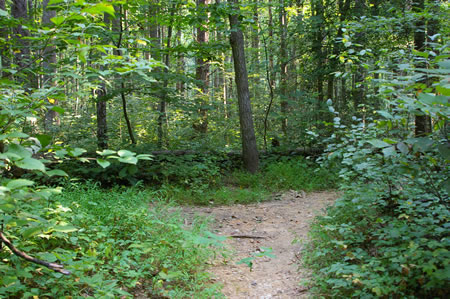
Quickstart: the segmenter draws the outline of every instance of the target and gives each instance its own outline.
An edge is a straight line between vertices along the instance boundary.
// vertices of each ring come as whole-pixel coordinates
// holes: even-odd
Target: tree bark
[[[201,92],[200,97],[201,98],[200,103],[201,106],[199,110],[200,118],[199,123],[192,126],[199,132],[205,134],[208,130],[208,111],[205,107],[208,103],[208,90],[209,82],[210,68],[208,60],[203,57],[204,54],[200,53],[200,54],[196,59],[196,79],[202,83],[199,87]],[[209,40],[209,33],[202,23],[197,27],[197,41],[200,47],[204,46]],[[210,0],[197,0],[197,9],[202,15],[202,13],[207,15],[206,9],[210,2]]]
[[[366,103],[365,96],[365,86],[364,82],[366,70],[360,65],[359,65],[354,76],[355,81],[355,85],[352,91],[354,104],[356,112],[358,110],[358,106]],[[365,5],[364,0],[355,0],[355,4],[354,11],[353,15],[359,20],[360,17],[364,15],[365,11]],[[358,32],[355,37],[355,42],[359,44],[365,44],[366,36],[364,32]]]
[[[43,51],[43,68],[44,74],[42,77],[42,86],[50,85],[51,86],[55,86],[54,74],[56,70],[56,48],[53,46],[47,46]],[[51,26],[51,18],[56,17],[56,11],[47,9],[48,4],[50,0],[43,0],[43,6],[42,25],[47,26]],[[44,123],[44,130],[47,132],[51,132],[56,119],[58,114],[57,112],[50,109],[48,109],[45,114]],[[59,103],[55,100],[51,103],[47,100],[48,104],[56,105]]]
[[[279,17],[280,43],[280,54],[279,58],[280,72],[280,87],[281,107],[281,111],[282,117],[281,121],[282,131],[286,138],[287,132],[287,128],[288,124],[287,117],[288,104],[287,97],[287,63],[288,59],[287,44],[287,26],[286,19],[285,0],[280,0]]]
[[[12,17],[18,20],[19,24],[13,28],[13,44],[14,62],[18,65],[20,70],[24,70],[26,68],[30,53],[28,45],[30,44],[26,39],[29,35],[28,30],[21,25],[28,19],[27,0],[14,0],[12,4],[11,13]]]
[[[97,100],[96,101],[96,105],[97,127],[97,145],[99,149],[108,149],[108,139],[107,130],[108,132],[107,123],[107,102],[103,99],[106,95],[106,85],[103,81],[99,87],[96,93]],[[110,23],[110,19],[108,14],[104,14],[104,22],[109,28]]]
[[[312,48],[315,58],[317,64],[316,75],[316,88],[318,95],[318,100],[317,107],[320,109],[324,99],[323,84],[324,79],[323,72],[323,49],[322,45],[323,37],[323,32],[322,28],[324,20],[324,13],[323,0],[312,0],[311,4],[314,16],[316,17],[317,23],[316,33],[315,31],[314,38]],[[320,117],[317,118],[320,119]]]
[[[425,21],[423,17],[418,17],[415,22],[414,41],[414,49],[418,51],[423,51],[425,48]],[[423,136],[429,133],[429,125],[426,123],[429,121],[426,114],[421,111],[417,111],[418,115],[415,116],[415,136]],[[424,10],[425,4],[425,0],[415,0],[412,7],[413,11],[420,13]],[[419,62],[416,67],[425,67],[423,63]],[[422,81],[426,84],[426,76]]]
[[[241,131],[242,145],[243,160],[245,168],[251,173],[257,172],[259,167],[259,156],[256,143],[250,97],[244,47],[244,37],[240,26],[240,22],[238,17],[239,13],[239,0],[227,0],[233,6],[233,10],[229,17],[231,30],[230,37],[230,42],[232,49],[235,72],[235,80],[237,89],[239,108],[240,130]]]
[[[115,7],[116,14],[120,16],[113,21],[113,31],[119,32],[119,38],[117,42],[116,47],[115,54],[119,56],[123,55],[121,48],[122,48],[123,33],[123,22],[126,22],[126,12],[120,4],[118,7]],[[123,77],[119,79],[121,80],[120,85],[121,92],[120,92],[122,103],[122,108],[124,117],[127,127],[127,129],[131,144],[136,144],[136,140],[133,131],[130,119],[128,113],[127,108],[127,104],[125,92],[125,77]]]
[[[9,58],[9,46],[7,46],[8,34],[9,33],[7,28],[5,27],[1,27],[0,30],[0,38],[4,39],[4,46],[0,47],[0,57],[1,61],[0,66],[0,77],[6,76],[2,70],[10,67]],[[0,0],[0,9],[6,11],[6,5],[5,0]]]

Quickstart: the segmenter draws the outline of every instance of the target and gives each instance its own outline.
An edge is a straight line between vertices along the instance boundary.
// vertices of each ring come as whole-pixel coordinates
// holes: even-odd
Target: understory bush
[[[262,201],[273,198],[273,193],[291,190],[303,190],[307,192],[322,190],[327,190],[335,188],[338,179],[331,173],[322,168],[316,163],[301,157],[280,157],[277,159],[271,159],[263,160],[260,172],[253,174],[237,169],[227,174],[221,174],[216,177],[211,177],[211,181],[204,184],[190,185],[164,184],[160,190],[164,197],[185,204],[191,204],[214,205],[239,203],[243,204]]]
[[[311,231],[311,238],[305,257],[305,262],[313,271],[312,290],[318,297],[343,298],[448,298],[450,281],[449,199],[450,153],[447,129],[448,124],[450,91],[447,80],[450,74],[450,61],[443,56],[429,59],[428,69],[416,69],[411,65],[401,66],[405,75],[394,74],[392,79],[381,86],[380,94],[385,96],[389,103],[388,110],[378,111],[379,119],[357,119],[352,127],[348,128],[340,124],[338,112],[335,119],[336,132],[329,141],[328,150],[322,161],[324,167],[338,170],[343,183],[344,196],[328,209],[327,215],[316,219]],[[433,119],[433,132],[419,136],[412,131],[411,113],[413,117],[427,116]],[[423,77],[433,80],[433,84],[425,85]],[[417,53],[423,58],[425,53]]]
[[[167,205],[160,202],[153,192],[131,188],[100,189],[96,184],[69,187],[63,193],[40,204],[42,211],[40,222],[52,222],[51,230],[38,226],[24,234],[15,230],[22,229],[9,223],[7,227],[8,234],[26,236],[24,239],[12,239],[15,246],[31,255],[44,260],[63,264],[72,275],[66,276],[41,266],[24,261],[7,250],[1,250],[0,257],[3,261],[0,267],[0,298],[26,298],[34,296],[52,298],[61,298],[65,296],[76,298],[110,298],[139,296],[149,297],[163,296],[173,298],[207,298],[220,295],[217,287],[209,283],[209,276],[205,271],[206,262],[217,253],[217,246],[221,247],[220,239],[206,230],[207,226],[204,221],[195,221],[191,229],[185,229],[182,216],[177,212],[169,212]]]

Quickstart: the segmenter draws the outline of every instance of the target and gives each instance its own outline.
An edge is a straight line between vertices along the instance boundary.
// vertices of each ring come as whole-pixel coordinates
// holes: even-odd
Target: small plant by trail
[[[276,258],[276,256],[272,254],[272,248],[266,247],[260,247],[258,251],[252,253],[250,257],[244,258],[237,262],[237,264],[244,264],[248,266],[250,270],[251,272],[253,268],[253,264],[256,259],[265,257],[272,258]]]

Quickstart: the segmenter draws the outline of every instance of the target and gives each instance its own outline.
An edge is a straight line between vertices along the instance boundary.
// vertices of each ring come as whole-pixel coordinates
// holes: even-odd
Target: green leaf
[[[256,258],[252,257],[246,257],[248,258],[244,258],[237,262],[237,264],[243,264],[247,265],[251,270],[253,266],[253,260]]]
[[[76,148],[69,150],[69,153],[68,154],[73,157],[77,157],[81,155],[86,152],[86,150],[81,148]]]
[[[2,9],[0,9],[0,17],[7,17],[8,16],[8,12]]]
[[[409,150],[408,146],[404,143],[403,142],[399,142],[397,145],[398,150],[403,154],[406,154],[404,155],[408,154]]]
[[[65,112],[66,111],[62,108],[58,106],[53,106],[51,109],[51,110],[56,112],[60,114],[64,114]]]
[[[132,156],[124,156],[126,157],[121,157],[117,160],[120,162],[130,164],[137,164],[138,160],[136,157]]]
[[[52,139],[53,138],[49,135],[43,134],[37,134],[39,135],[35,135],[35,136],[39,141],[42,147],[43,148],[44,148],[50,144]]]
[[[132,152],[127,150],[120,150],[116,153],[120,156],[118,157],[122,157],[135,156],[135,153]]]
[[[11,190],[14,189],[31,186],[35,183],[34,182],[30,180],[22,179],[15,179],[17,180],[12,180],[5,186]]]
[[[22,236],[26,239],[41,232],[42,230],[43,229],[39,226],[35,226],[37,227],[33,227],[26,229],[27,230],[23,231]]]
[[[102,152],[98,151],[97,150],[97,154],[101,155],[102,156],[103,156],[109,155],[116,154],[116,151],[108,150],[103,150]]]
[[[387,119],[393,119],[393,117],[389,112],[381,110],[380,110],[376,112]]]
[[[21,158],[28,158],[32,156],[33,155],[22,146],[14,143],[9,145],[8,150],[6,153],[7,155],[12,154],[14,154]]]
[[[73,232],[78,230],[79,229],[75,227],[70,225],[65,225],[67,226],[56,226],[52,228],[53,231],[66,233]]]
[[[391,146],[389,147],[383,148],[382,152],[385,157],[389,157],[395,155],[396,155],[396,151],[395,146]]]
[[[450,149],[448,145],[446,144],[439,144],[438,146],[438,150],[441,155],[444,159],[449,160],[450,158]]]
[[[136,156],[137,159],[142,160],[151,160],[149,161],[153,160],[152,157],[154,156],[147,154],[140,154]]]
[[[7,133],[7,138],[27,138],[30,136],[26,134],[21,132],[13,132],[8,134]]]
[[[45,168],[44,164],[40,161],[36,159],[29,157],[27,158],[25,158],[16,162],[16,166],[17,166],[20,168],[30,170],[37,170],[45,172]]]
[[[61,176],[68,177],[68,174],[64,171],[63,170],[55,169],[56,170],[51,170],[46,172],[46,174],[50,176],[50,177],[55,176]]]
[[[48,5],[52,5],[60,3],[64,1],[65,0],[50,0],[48,4]]]
[[[50,19],[56,26],[62,25],[61,24],[65,21],[65,17],[63,16],[57,16]]]
[[[408,140],[413,146],[415,150],[416,151],[425,152],[431,149],[432,145],[434,144],[434,140],[430,139],[432,138],[425,137],[422,137],[418,138],[413,138]]]
[[[430,105],[438,104],[443,105],[448,105],[449,101],[449,97],[445,96],[436,95],[424,93],[420,93],[418,97],[421,102]]]
[[[98,159],[96,160],[99,165],[104,168],[108,168],[106,167],[110,166],[111,163],[110,162],[103,159]]]
[[[441,68],[446,69],[450,69],[450,59],[448,59],[438,62],[438,64]]]
[[[111,4],[105,3],[99,3],[87,8],[83,8],[82,12],[86,12],[95,15],[100,14],[107,13],[114,17],[115,16],[115,12],[114,8]]]
[[[390,144],[378,139],[371,139],[373,140],[369,140],[368,143],[369,143],[375,147],[378,148],[382,148],[390,146]]]

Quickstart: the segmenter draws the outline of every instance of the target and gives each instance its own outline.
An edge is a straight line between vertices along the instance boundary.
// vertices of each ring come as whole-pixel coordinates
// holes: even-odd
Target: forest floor
[[[308,298],[308,289],[299,284],[300,280],[308,278],[308,271],[299,266],[303,244],[307,237],[309,225],[314,217],[319,214],[323,214],[326,207],[331,204],[338,196],[336,192],[316,192],[307,194],[291,190],[287,192],[274,195],[273,200],[255,204],[212,207],[184,207],[183,212],[186,218],[185,222],[188,226],[194,215],[208,216],[214,219],[212,226],[213,232],[221,236],[231,237],[225,242],[231,253],[224,259],[218,258],[212,265],[210,271],[214,276],[214,281],[223,285],[222,293],[228,298]],[[245,264],[237,264],[243,259],[263,254],[270,253],[276,257],[254,257],[252,268]]]

